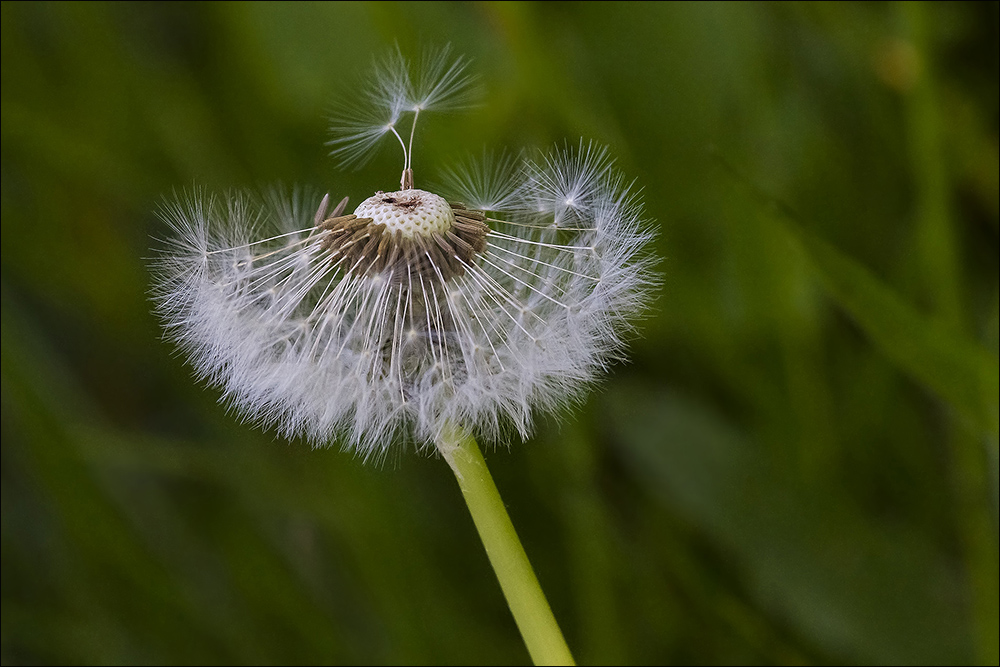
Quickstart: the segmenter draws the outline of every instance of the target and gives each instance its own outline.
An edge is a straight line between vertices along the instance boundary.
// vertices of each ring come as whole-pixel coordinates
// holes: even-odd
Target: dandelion
[[[370,194],[349,213],[347,196],[330,210],[330,199],[301,192],[215,197],[196,192],[163,208],[174,237],[157,261],[154,299],[170,336],[187,352],[198,376],[222,388],[225,401],[243,418],[323,446],[336,441],[365,459],[383,459],[406,442],[442,454],[454,470],[535,662],[571,660],[471,434],[496,442],[511,427],[527,438],[534,416],[572,402],[622,353],[631,318],[643,309],[654,281],[643,249],[650,237],[639,197],[613,166],[605,149],[582,142],[535,155],[491,157],[444,166],[445,186],[437,192],[415,188],[413,164],[415,128],[426,113],[466,106],[474,83],[465,61],[444,50],[430,55],[415,69],[398,52],[376,67],[368,89],[334,127],[333,154],[346,163],[361,163],[390,135],[403,151],[400,190]]]

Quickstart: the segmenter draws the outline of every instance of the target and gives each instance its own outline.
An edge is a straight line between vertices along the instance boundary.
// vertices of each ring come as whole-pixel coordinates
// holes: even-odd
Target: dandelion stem
[[[437,447],[453,470],[509,606],[531,657],[535,665],[571,665],[575,663],[513,526],[477,443],[471,435],[459,429],[452,427],[447,429],[437,441]]]

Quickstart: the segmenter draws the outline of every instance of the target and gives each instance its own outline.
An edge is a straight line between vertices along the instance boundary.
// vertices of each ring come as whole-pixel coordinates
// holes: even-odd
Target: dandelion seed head
[[[397,53],[385,61],[363,98],[370,117],[383,119],[343,136],[334,151],[368,153],[382,134],[395,133],[404,152],[400,191],[373,193],[347,214],[347,198],[329,210],[330,198],[303,190],[218,196],[197,192],[168,201],[160,211],[173,233],[155,266],[154,300],[168,332],[188,355],[199,377],[218,386],[237,415],[291,437],[302,436],[319,446],[338,442],[367,459],[382,459],[403,441],[426,447],[453,423],[494,441],[510,427],[526,438],[536,415],[574,402],[622,353],[634,318],[644,310],[656,282],[645,247],[652,236],[638,193],[615,169],[605,149],[584,141],[535,154],[485,153],[479,161],[454,161],[445,167],[445,184],[433,192],[414,187],[412,136],[423,113],[460,104],[471,80],[465,62],[442,50],[426,57],[416,70]],[[410,122],[408,142],[396,130]]]

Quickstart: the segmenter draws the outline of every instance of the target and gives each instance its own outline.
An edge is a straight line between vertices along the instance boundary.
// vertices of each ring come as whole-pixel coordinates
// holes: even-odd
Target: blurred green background
[[[390,145],[365,169],[343,173],[326,154],[328,112],[379,54],[448,42],[472,59],[486,90],[482,105],[465,114],[428,118],[416,152],[417,177],[431,183],[438,167],[487,147],[545,146],[583,136],[606,144],[639,187],[657,228],[664,287],[624,362],[576,410],[541,420],[532,441],[489,450],[486,457],[570,645],[582,663],[993,663],[998,661],[997,455],[998,356],[998,4],[367,3],[362,4],[2,3],[2,663],[523,663],[529,660],[450,472],[443,461],[406,452],[384,467],[366,466],[334,447],[317,451],[237,422],[217,403],[218,390],[197,384],[149,311],[147,259],[166,228],[153,213],[167,195],[196,184],[212,191],[294,182],[358,199],[398,181],[399,157]]]

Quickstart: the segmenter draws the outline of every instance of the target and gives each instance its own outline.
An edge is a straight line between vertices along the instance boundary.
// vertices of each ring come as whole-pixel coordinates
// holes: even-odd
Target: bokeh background
[[[997,663],[998,150],[998,4],[368,3],[2,3],[2,608],[0,658],[4,664],[99,663],[522,663],[529,661],[450,471],[440,459],[404,452],[383,467],[367,466],[333,446],[319,451],[237,422],[218,403],[218,390],[197,384],[150,312],[148,258],[166,229],[153,211],[175,191],[303,184],[358,199],[398,181],[399,157],[390,145],[366,168],[343,173],[326,154],[328,112],[378,55],[449,42],[473,60],[485,90],[481,105],[463,114],[427,118],[414,165],[427,180],[451,160],[494,147],[548,146],[585,137],[605,144],[640,188],[656,228],[663,287],[623,363],[576,409],[541,419],[533,439],[489,449],[486,457],[571,647],[583,663]]]

